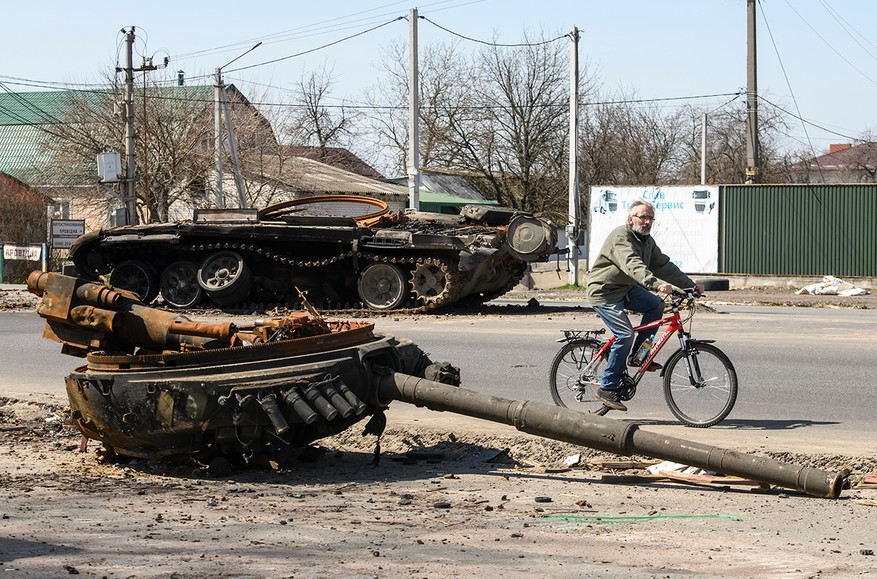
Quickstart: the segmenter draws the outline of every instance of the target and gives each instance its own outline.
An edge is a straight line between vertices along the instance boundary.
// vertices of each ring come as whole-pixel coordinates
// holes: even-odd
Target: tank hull
[[[69,254],[79,273],[92,279],[108,274],[111,285],[136,292],[145,304],[160,296],[169,307],[188,308],[203,306],[229,308],[282,305],[293,306],[298,302],[298,289],[306,293],[310,302],[322,309],[429,310],[451,305],[464,299],[485,301],[503,294],[520,281],[529,262],[545,261],[556,250],[557,232],[552,225],[533,216],[499,208],[465,208],[459,216],[419,213],[391,214],[365,220],[322,216],[298,217],[270,207],[260,212],[227,210],[208,219],[176,223],[117,227],[90,232],[75,241]]]

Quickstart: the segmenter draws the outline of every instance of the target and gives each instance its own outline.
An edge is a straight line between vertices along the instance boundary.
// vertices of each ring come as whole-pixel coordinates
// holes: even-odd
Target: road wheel
[[[189,261],[181,260],[170,264],[162,273],[159,286],[161,294],[165,302],[171,307],[183,309],[195,306],[202,299],[204,292],[198,281],[198,269],[196,264]]]
[[[158,284],[156,271],[149,263],[138,260],[128,260],[120,263],[115,267],[110,275],[109,281],[111,286],[135,292],[143,303],[148,305],[158,294]]]
[[[408,289],[404,273],[398,266],[379,262],[368,265],[361,273],[358,282],[358,292],[361,300],[368,308],[376,310],[390,310],[398,308],[405,300],[408,293]]]
[[[222,306],[231,305],[244,300],[247,296],[252,286],[252,277],[251,272],[241,255],[233,251],[219,251],[207,257],[202,263],[197,272],[197,282],[207,293],[208,297],[217,305]]]

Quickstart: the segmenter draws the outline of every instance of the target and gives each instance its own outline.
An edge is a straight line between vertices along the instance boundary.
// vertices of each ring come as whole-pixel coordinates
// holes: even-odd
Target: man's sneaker
[[[619,391],[601,388],[596,391],[596,398],[606,406],[612,409],[620,411],[627,411],[627,407],[621,402]]]
[[[663,365],[657,362],[653,361],[645,371],[651,372],[658,371],[662,369]],[[632,356],[630,356],[627,361],[627,365],[631,367],[641,367],[641,362],[637,360]]]

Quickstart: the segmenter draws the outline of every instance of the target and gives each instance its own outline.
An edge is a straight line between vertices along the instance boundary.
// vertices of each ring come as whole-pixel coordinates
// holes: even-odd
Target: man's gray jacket
[[[662,280],[680,288],[691,288],[696,284],[686,275],[659,249],[651,235],[638,235],[628,223],[615,228],[606,239],[588,275],[587,297],[591,305],[603,305],[621,301],[633,286],[640,285],[654,292]]]

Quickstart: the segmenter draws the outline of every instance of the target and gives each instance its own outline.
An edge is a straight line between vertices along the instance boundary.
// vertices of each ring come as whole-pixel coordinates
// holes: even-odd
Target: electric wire
[[[863,35],[846,21],[837,11],[825,2],[825,0],[820,0],[820,2],[826,10],[832,17],[856,44],[873,59],[877,61],[877,57],[859,40],[860,38],[877,50],[877,46],[872,43]],[[851,31],[855,32],[855,36]]]
[[[517,43],[509,44],[495,43],[469,37],[449,29],[439,24],[424,16],[419,16],[419,18],[428,22],[440,29],[450,34],[471,42],[477,43],[493,47],[537,47],[553,43],[559,40],[569,38],[568,33],[555,38],[535,43]]]
[[[877,85],[877,81],[869,76],[854,64],[822,36],[817,29],[812,26],[789,2],[789,0],[785,0],[789,7],[814,33],[824,43],[840,58],[863,77],[873,84]],[[758,6],[761,6],[760,1]]]
[[[797,118],[802,120],[802,125],[809,147],[810,152],[812,157],[817,160],[817,167],[824,182],[824,176],[822,173],[822,168],[819,162],[808,131],[806,123],[803,123],[803,119],[793,90],[781,56],[766,15],[763,6],[761,2],[756,2],[759,8],[769,36],[780,66],[784,78],[797,113]]]

